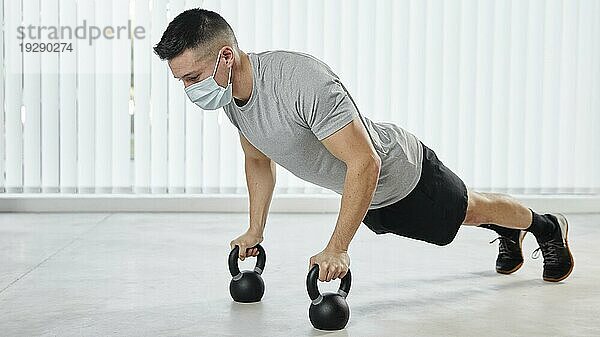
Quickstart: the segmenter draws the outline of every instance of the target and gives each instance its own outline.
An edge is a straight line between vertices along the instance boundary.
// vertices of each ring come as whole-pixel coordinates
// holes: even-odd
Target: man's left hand
[[[348,271],[350,263],[350,259],[346,251],[327,248],[316,255],[310,258],[309,269],[315,264],[319,265],[319,280],[323,282],[328,282],[335,279],[344,277]]]

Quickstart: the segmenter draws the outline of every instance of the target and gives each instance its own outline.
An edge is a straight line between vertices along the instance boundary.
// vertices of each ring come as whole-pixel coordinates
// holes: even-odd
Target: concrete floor
[[[228,292],[229,276],[226,264],[230,240],[245,229],[248,217],[244,214],[172,213],[56,214],[0,214],[0,336],[13,336],[309,336],[600,336],[600,253],[600,215],[568,215],[572,226],[570,240],[576,263],[573,273],[567,280],[557,284],[542,282],[542,259],[532,260],[530,254],[536,246],[532,235],[524,241],[526,258],[523,268],[511,276],[497,275],[493,266],[498,246],[488,244],[495,234],[484,229],[462,228],[453,244],[439,247],[391,235],[377,236],[362,225],[351,246],[350,255],[354,282],[348,300],[351,310],[350,320],[345,330],[330,333],[314,330],[308,320],[307,310],[309,305],[304,283],[309,257],[323,249],[335,224],[336,214],[270,214],[264,244],[268,257],[265,271],[266,293],[261,303],[244,305],[232,302]],[[340,281],[319,284],[322,292],[336,289]],[[249,259],[240,264],[243,270],[251,267],[256,259]]]

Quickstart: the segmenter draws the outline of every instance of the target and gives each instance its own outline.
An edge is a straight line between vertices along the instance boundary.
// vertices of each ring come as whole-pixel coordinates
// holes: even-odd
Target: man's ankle
[[[477,227],[480,227],[488,229],[495,231],[498,235],[509,238],[510,239],[516,242],[519,240],[519,236],[521,231],[518,229],[509,228],[500,226],[495,224],[482,224]]]
[[[554,233],[556,228],[556,224],[550,219],[548,215],[543,214],[539,214],[530,209],[532,213],[532,222],[530,226],[525,230],[532,233],[536,238],[539,244],[540,243],[546,242],[552,239]]]

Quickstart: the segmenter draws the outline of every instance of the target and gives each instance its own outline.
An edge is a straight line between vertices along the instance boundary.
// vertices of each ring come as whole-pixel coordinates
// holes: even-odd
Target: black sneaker
[[[522,242],[527,232],[521,230],[517,238],[509,238],[505,236],[500,236],[490,242],[490,244],[498,240],[499,242],[499,253],[496,262],[496,271],[501,274],[510,274],[520,269],[524,261],[522,253]]]
[[[563,280],[569,276],[573,269],[574,264],[574,260],[568,245],[568,222],[564,215],[559,213],[545,215],[557,225],[553,234],[552,239],[542,243],[538,242],[539,246],[532,254],[532,258],[537,259],[541,253],[544,259],[543,280],[551,282],[558,282]]]

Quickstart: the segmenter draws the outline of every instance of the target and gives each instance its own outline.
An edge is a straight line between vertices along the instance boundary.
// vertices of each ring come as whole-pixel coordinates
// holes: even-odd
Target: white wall
[[[600,0],[543,1],[413,0],[238,0],[208,1],[176,0],[95,0],[5,0],[0,15],[4,33],[0,36],[2,73],[0,104],[4,118],[0,120],[0,191],[12,193],[96,193],[181,194],[246,193],[242,154],[236,131],[222,112],[203,112],[186,99],[182,86],[171,77],[166,64],[153,55],[151,47],[157,43],[167,23],[183,9],[200,6],[223,14],[235,30],[242,50],[255,52],[272,49],[289,49],[311,53],[329,64],[348,87],[363,114],[376,121],[392,121],[411,131],[437,152],[440,159],[472,187],[483,190],[528,194],[574,193],[598,194],[600,185]],[[25,41],[17,40],[16,27],[21,24],[78,26],[86,19],[88,25],[125,25],[130,17],[134,26],[145,26],[147,38],[134,40],[97,40],[89,47],[86,40],[73,40],[73,53],[21,53],[18,44]],[[332,193],[300,180],[278,167],[277,193]]]

